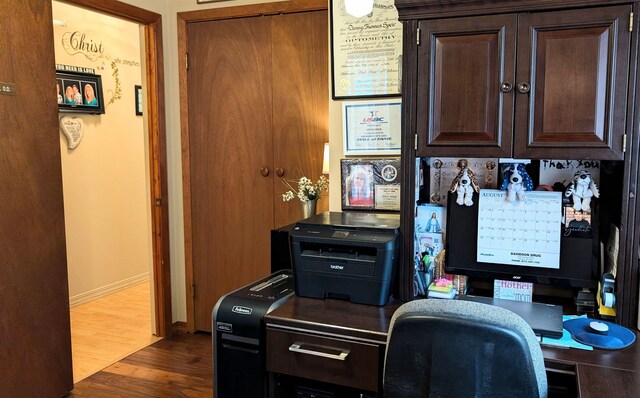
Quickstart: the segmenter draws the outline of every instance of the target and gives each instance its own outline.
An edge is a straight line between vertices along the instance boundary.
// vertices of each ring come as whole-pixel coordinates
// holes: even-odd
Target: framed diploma
[[[401,91],[402,24],[398,20],[398,13],[392,0],[376,0],[370,14],[360,18],[353,17],[346,12],[343,0],[331,0],[331,28],[333,99],[341,99],[361,97],[390,96],[398,96]]]
[[[342,196],[342,210],[377,210],[400,211],[400,158],[390,158],[386,159],[341,159]]]
[[[345,100],[342,104],[343,110],[343,145],[345,156],[356,155],[399,155],[401,147],[401,98],[391,100],[374,100],[358,102]]]

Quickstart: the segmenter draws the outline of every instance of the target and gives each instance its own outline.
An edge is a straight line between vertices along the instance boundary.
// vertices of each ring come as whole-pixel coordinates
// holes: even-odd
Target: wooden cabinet
[[[623,159],[629,73],[631,4],[587,9],[505,14],[439,19],[418,20],[416,126],[419,156],[451,156],[595,159]]]
[[[317,388],[324,391],[324,386],[338,397],[379,397],[382,393],[382,376],[388,329],[392,316],[402,303],[395,301],[383,306],[362,305],[340,300],[307,298],[294,296],[277,309],[265,315],[266,335],[266,369],[272,376],[279,375],[277,382],[271,377],[272,397],[287,397],[296,396],[295,391],[297,385]],[[330,385],[340,385],[334,390]]]
[[[329,338],[306,333],[297,333],[270,327],[267,331],[267,344],[266,367],[267,371],[282,374],[360,389],[377,393],[379,384],[378,371],[381,366],[380,360],[383,356],[384,350],[379,344],[375,344],[353,341],[346,338]]]
[[[635,98],[640,86],[637,76],[638,27],[638,2],[619,0],[576,0],[568,3],[548,0],[394,0],[403,26],[403,63],[402,180],[401,231],[403,239],[399,273],[400,299],[413,299],[413,240],[406,238],[414,235],[416,158],[437,156],[458,157],[510,157],[536,159],[595,159],[601,161],[600,236],[606,242],[612,224],[620,230],[616,282],[616,322],[627,327],[637,327],[639,280],[638,246],[640,238],[636,232],[640,225],[636,213],[640,206],[637,196],[640,145],[634,132],[640,124],[639,105]]]

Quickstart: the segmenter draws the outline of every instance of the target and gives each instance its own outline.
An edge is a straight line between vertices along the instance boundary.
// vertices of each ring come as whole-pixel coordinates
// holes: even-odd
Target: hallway
[[[70,311],[74,384],[79,381],[97,372],[139,350],[162,339],[151,334],[150,286],[148,281],[74,307]]]

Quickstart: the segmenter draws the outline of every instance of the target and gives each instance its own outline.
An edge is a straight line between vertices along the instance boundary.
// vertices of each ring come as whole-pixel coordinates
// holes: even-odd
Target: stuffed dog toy
[[[523,164],[517,163],[512,163],[503,173],[503,179],[500,189],[507,192],[505,199],[509,202],[514,202],[515,200],[524,201],[525,197],[524,192],[533,190],[533,183]]]
[[[473,206],[472,196],[473,198],[473,192],[479,192],[479,184],[472,170],[465,166],[460,168],[460,171],[454,179],[451,186],[450,192],[457,193],[456,203],[459,205]]]
[[[575,211],[583,211],[590,212],[590,205],[592,197],[599,198],[599,191],[589,172],[584,170],[580,170],[575,173],[572,181],[568,186],[564,196],[568,197],[572,197],[573,203],[573,207]]]

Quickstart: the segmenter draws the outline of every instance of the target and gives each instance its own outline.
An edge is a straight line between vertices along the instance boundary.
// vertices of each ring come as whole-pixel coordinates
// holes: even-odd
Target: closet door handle
[[[283,177],[285,173],[285,171],[281,168],[276,168],[276,175],[279,177]]]
[[[260,169],[260,172],[263,177],[267,177],[270,173],[270,170],[268,168],[264,167]]]
[[[511,82],[505,81],[506,82],[502,82],[500,86],[501,91],[505,93],[511,92],[513,88],[513,84]]]
[[[522,82],[518,84],[517,88],[519,92],[524,94],[529,92],[530,90],[530,84],[525,82]]]

